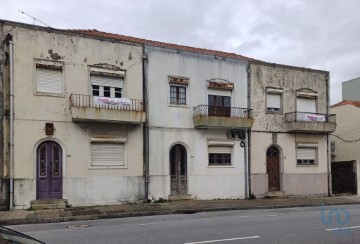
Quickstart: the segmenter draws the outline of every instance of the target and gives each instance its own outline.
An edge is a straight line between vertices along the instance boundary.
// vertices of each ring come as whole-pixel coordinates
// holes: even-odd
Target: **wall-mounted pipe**
[[[13,211],[14,199],[14,78],[13,57],[13,46],[12,37],[9,33],[7,36],[7,40],[9,43],[10,55],[9,59],[10,63],[9,62],[10,68],[10,147],[9,152],[10,156],[9,165],[9,169],[10,187],[9,185],[10,190],[9,192],[10,194],[9,199],[9,209]]]

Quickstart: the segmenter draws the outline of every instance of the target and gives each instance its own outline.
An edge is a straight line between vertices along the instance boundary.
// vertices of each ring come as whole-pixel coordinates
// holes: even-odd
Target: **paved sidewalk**
[[[177,202],[153,203],[125,204],[101,206],[73,207],[64,209],[44,210],[26,210],[0,211],[0,225],[30,224],[35,223],[47,223],[73,221],[128,217],[137,216],[141,216],[189,213],[213,211],[241,210],[252,209],[283,208],[293,207],[320,206],[323,204],[327,206],[333,205],[350,204],[360,204],[360,196],[338,196],[334,197],[296,197],[284,199],[266,199],[244,200],[226,200],[196,201],[196,200]]]

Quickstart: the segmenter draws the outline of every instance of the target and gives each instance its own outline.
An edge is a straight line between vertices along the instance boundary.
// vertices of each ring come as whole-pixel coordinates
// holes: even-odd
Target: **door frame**
[[[269,149],[273,147],[277,149],[278,151],[278,164],[279,180],[279,191],[282,191],[282,155],[282,151],[280,147],[276,144],[271,144],[267,149],[265,153],[266,163],[266,173],[268,177],[267,178],[267,182],[266,182],[268,187],[268,191],[270,192],[269,181],[269,177],[267,169],[268,166],[267,163],[268,156],[267,155]]]
[[[37,163],[38,158],[37,151],[40,145],[45,142],[51,142],[55,143],[59,145],[61,149],[62,169],[62,199],[64,199],[65,195],[66,195],[64,189],[64,179],[66,178],[67,174],[66,175],[67,169],[67,154],[65,145],[59,140],[55,138],[42,138],[34,144],[33,151],[33,163],[34,161],[33,168],[33,175],[34,183],[35,195],[35,199],[37,199]]]
[[[170,189],[170,195],[183,194],[188,194],[188,158],[188,151],[187,147],[183,144],[179,142],[172,144],[169,149],[168,154],[169,152],[169,169],[170,183],[169,181]],[[171,169],[171,153],[172,149],[176,146],[182,146],[185,151],[185,167],[186,171],[185,173],[186,177],[186,181],[185,192],[183,193],[178,193],[178,192],[173,194],[172,191],[172,181],[171,176],[172,178]],[[177,191],[180,189],[176,189]],[[179,173],[178,171],[177,173]]]

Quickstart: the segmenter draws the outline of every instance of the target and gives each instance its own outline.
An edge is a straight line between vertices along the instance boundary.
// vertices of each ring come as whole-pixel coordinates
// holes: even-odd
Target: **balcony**
[[[285,120],[288,132],[295,132],[318,133],[330,133],[336,130],[336,115],[332,114],[306,113],[308,112],[292,112],[285,114]]]
[[[195,128],[224,128],[228,129],[245,128],[251,128],[253,123],[252,113],[252,109],[233,107],[224,107],[216,106],[201,105],[194,107],[193,122]]]
[[[71,94],[70,99],[70,105],[73,122],[88,122],[109,123],[122,124],[135,125],[139,125],[145,122],[145,113],[143,104],[143,100],[131,99],[115,99],[102,97],[98,97],[87,95],[75,94]]]

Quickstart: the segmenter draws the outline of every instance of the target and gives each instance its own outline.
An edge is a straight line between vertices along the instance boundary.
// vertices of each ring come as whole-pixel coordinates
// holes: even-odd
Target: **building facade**
[[[355,194],[359,195],[360,179],[360,154],[359,150],[360,144],[360,130],[359,126],[360,112],[360,101],[346,100],[331,106],[331,113],[336,114],[337,118],[337,128],[330,138],[331,142],[331,161],[332,183],[332,190],[333,194]]]
[[[358,77],[342,83],[342,100],[345,100],[360,101],[360,96],[359,92],[360,88],[360,77]]]
[[[329,72],[320,71],[281,65],[261,63],[252,63],[250,67],[251,107],[253,109],[254,123],[251,133],[250,154],[251,192],[258,197],[265,196],[268,192],[281,191],[286,195],[329,195],[329,168],[328,139],[329,133],[335,130],[336,124],[335,116],[329,114]]]
[[[143,124],[145,117],[142,99],[143,95],[142,84],[142,47],[138,45],[118,42],[114,43],[81,36],[73,32],[57,30],[4,21],[0,22],[1,40],[5,40],[2,55],[7,58],[3,69],[4,98],[3,139],[3,178],[9,183],[10,205],[15,208],[29,208],[31,200],[54,198],[67,199],[72,206],[116,203],[141,199],[144,195],[143,174],[143,156],[138,149],[143,147]]]
[[[242,129],[249,130],[252,125],[251,111],[248,107],[247,78],[247,62],[242,60],[226,58],[194,52],[190,52],[163,47],[157,47],[146,45],[145,52],[147,56],[146,81],[148,100],[149,154],[149,199],[170,198],[185,194],[194,199],[208,199],[245,198],[245,192],[247,181],[245,174],[245,160],[244,155],[246,148],[240,147],[240,142],[235,140],[229,133]]]

